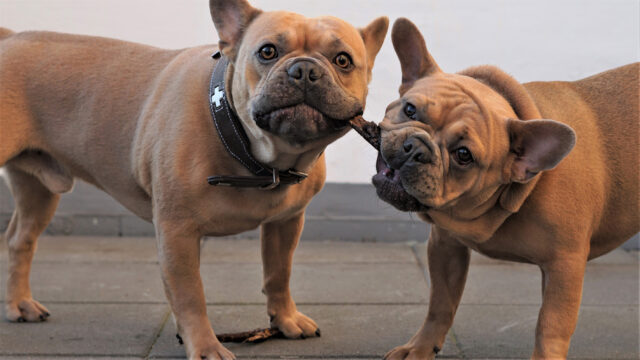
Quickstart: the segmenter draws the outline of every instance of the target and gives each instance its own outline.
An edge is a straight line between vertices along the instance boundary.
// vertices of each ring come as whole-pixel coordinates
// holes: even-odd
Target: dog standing
[[[415,25],[406,19],[400,19],[393,25],[392,40],[402,68],[401,98],[390,104],[381,125],[381,147],[373,182],[381,198],[403,211],[416,211],[422,219],[434,224],[428,244],[428,264],[432,287],[427,318],[422,327],[408,343],[389,352],[385,359],[432,359],[442,346],[461,299],[469,265],[470,249],[495,258],[537,264],[542,272],[542,302],[537,325],[533,358],[565,358],[578,317],[585,266],[588,260],[611,251],[640,230],[639,207],[639,63],[624,66],[576,82],[536,82],[522,85],[497,68],[488,66],[473,67],[457,74],[449,74],[442,71],[427,50],[424,39]]]
[[[9,321],[43,321],[49,316],[48,309],[32,298],[29,283],[30,266],[38,238],[53,216],[61,194],[71,190],[76,177],[105,191],[138,216],[154,223],[164,288],[189,359],[231,359],[235,357],[217,341],[207,316],[203,288],[199,272],[199,243],[202,236],[223,236],[261,227],[264,286],[271,323],[291,339],[320,335],[316,322],[297,311],[289,289],[292,256],[303,228],[305,207],[325,183],[324,148],[348,131],[348,120],[363,112],[374,60],[384,40],[389,20],[383,16],[361,30],[333,17],[308,18],[289,12],[262,12],[242,0],[210,0],[210,11],[220,38],[219,49],[229,63],[224,80],[225,92],[215,91],[212,101],[218,105],[223,98],[237,115],[251,147],[246,151],[275,174],[292,168],[309,174],[307,179],[296,185],[281,185],[271,189],[212,187],[206,182],[209,176],[219,174],[252,177],[251,173],[227,151],[213,124],[208,91],[217,47],[207,46],[171,51],[109,39],[44,32],[15,33],[0,28],[0,164],[6,171],[16,208],[5,235],[9,251],[9,271],[5,309]]]

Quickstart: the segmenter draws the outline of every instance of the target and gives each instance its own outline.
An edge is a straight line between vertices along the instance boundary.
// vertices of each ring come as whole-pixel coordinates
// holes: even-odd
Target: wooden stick
[[[381,139],[380,128],[376,123],[365,120],[362,116],[358,116],[350,121],[351,127],[377,150],[380,150]]]
[[[237,333],[233,333],[223,334],[217,335],[218,340],[221,342],[248,343],[259,343],[267,340],[273,338],[284,338],[284,334],[278,329],[272,328],[265,328],[263,329],[255,329],[251,331]]]
[[[242,332],[238,333],[231,333],[216,335],[217,339],[221,342],[248,343],[257,344],[272,338],[284,338],[284,334],[278,329],[270,328],[266,328],[262,329],[255,329],[251,331]],[[177,338],[180,345],[183,345],[183,341],[182,337],[178,334],[176,334],[176,338]]]

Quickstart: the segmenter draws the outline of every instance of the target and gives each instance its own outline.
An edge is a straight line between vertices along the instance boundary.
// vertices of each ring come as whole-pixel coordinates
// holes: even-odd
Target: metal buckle
[[[272,169],[273,178],[272,183],[263,187],[260,188],[263,190],[271,190],[275,188],[280,185],[280,180],[279,171],[276,169]]]
[[[293,169],[289,169],[288,172],[288,174],[290,174],[296,177],[297,178],[296,183],[300,183],[300,182],[308,177],[308,174],[303,172],[297,171]]]

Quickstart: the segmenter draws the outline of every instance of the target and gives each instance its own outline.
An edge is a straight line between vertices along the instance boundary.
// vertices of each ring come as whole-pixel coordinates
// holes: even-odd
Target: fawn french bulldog
[[[70,191],[76,177],[97,186],[143,219],[153,222],[156,232],[162,278],[169,303],[190,359],[233,359],[234,355],[217,340],[207,316],[205,297],[199,270],[199,246],[202,236],[222,236],[261,227],[264,287],[271,324],[290,338],[310,337],[321,334],[315,322],[297,310],[289,289],[292,256],[303,228],[305,207],[325,183],[324,147],[348,132],[348,120],[362,113],[374,60],[384,40],[389,20],[382,16],[360,30],[335,17],[308,18],[286,11],[264,12],[251,6],[246,0],[210,0],[210,12],[220,38],[219,46],[204,46],[180,50],[166,50],[110,39],[45,32],[16,33],[0,28],[0,165],[5,169],[16,207],[5,236],[9,251],[9,268],[5,312],[8,321],[45,321],[50,312],[32,297],[28,279],[37,239],[54,214],[61,193]],[[274,176],[274,182],[264,190],[253,187],[212,187],[206,182],[209,175],[224,174],[250,178],[253,174],[229,152],[235,146],[221,140],[211,116],[223,101],[227,103],[226,111],[237,117],[245,136],[247,155]],[[228,62],[222,83],[209,95],[212,69],[223,59]],[[279,173],[301,180],[298,184],[275,181]],[[210,56],[218,49],[223,58]]]
[[[373,182],[380,197],[400,210],[418,212],[422,219],[433,224],[428,246],[428,264],[432,286],[427,319],[412,339],[387,353],[386,359],[432,359],[442,346],[461,299],[466,279],[471,249],[491,257],[535,264],[542,270],[542,303],[536,328],[534,358],[565,358],[578,317],[585,266],[588,260],[610,251],[638,232],[640,226],[638,141],[639,127],[639,63],[628,65],[575,82],[537,82],[521,84],[494,66],[479,66],[454,74],[443,72],[428,51],[421,33],[408,19],[398,19],[392,30],[393,44],[402,66],[401,97],[388,106],[381,128],[380,154]]]

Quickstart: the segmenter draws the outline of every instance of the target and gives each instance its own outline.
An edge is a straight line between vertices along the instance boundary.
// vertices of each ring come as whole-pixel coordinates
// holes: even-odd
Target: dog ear
[[[384,42],[389,26],[389,21],[388,17],[384,16],[376,19],[364,28],[358,29],[364,42],[366,50],[367,63],[369,75],[369,82],[371,78],[371,73],[374,63],[374,61]]]
[[[219,47],[221,52],[231,60],[234,60],[237,53],[237,47],[240,43],[244,32],[248,26],[262,11],[253,7],[245,0],[209,0],[212,19],[219,36]]]
[[[514,157],[510,165],[511,181],[525,184],[541,171],[553,169],[563,159],[569,154],[576,142],[576,134],[571,127],[553,120],[521,120],[507,119],[507,127],[510,139],[510,150]]]
[[[423,37],[416,25],[406,18],[400,18],[395,21],[392,31],[392,40],[395,51],[401,63],[402,75],[402,84],[399,89],[400,95],[403,95],[418,79],[437,72],[441,72],[441,70],[428,51]]]

